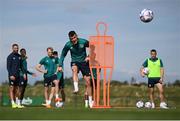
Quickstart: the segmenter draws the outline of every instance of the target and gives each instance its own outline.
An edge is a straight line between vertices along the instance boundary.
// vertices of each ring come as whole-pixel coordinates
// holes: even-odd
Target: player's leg
[[[84,101],[85,105],[85,108],[87,108],[89,103],[88,102],[88,95],[87,90],[87,86],[85,86],[85,92],[84,97],[85,103]]]
[[[59,88],[61,95],[62,99],[61,104],[63,106],[65,101],[65,97],[66,97],[64,90],[64,82],[63,73],[60,73],[58,79],[60,80],[59,83]]]
[[[19,86],[20,98],[19,97],[20,101],[21,106],[22,105],[22,101],[24,97],[25,90],[27,85],[27,80],[24,80],[24,77],[20,77],[20,82]]]
[[[58,101],[60,101],[59,94],[59,80],[54,80],[53,82],[55,86],[55,99],[56,103]]]
[[[151,108],[155,108],[154,97],[154,85],[155,83],[153,78],[148,78],[148,84],[149,92],[149,96],[151,103]]]
[[[15,89],[16,91],[15,86],[15,80],[11,80],[9,77],[9,94],[11,102],[12,108],[16,108],[17,106],[16,102],[15,101]]]
[[[90,81],[90,76],[84,76],[84,80],[86,81],[87,91],[88,98],[89,102],[89,106],[92,107],[93,106],[92,93],[92,89]]]
[[[159,83],[156,84],[156,85],[159,91],[160,101],[160,108],[168,109],[167,105],[164,100],[164,95],[163,84]]]
[[[90,76],[90,72],[89,63],[86,62],[82,62],[79,66],[79,70],[80,70],[86,83],[85,87],[86,86],[87,87],[86,91],[88,96],[88,99],[89,107],[92,107],[93,106],[92,93],[91,81]]]
[[[47,108],[51,108],[51,104],[53,97],[55,93],[55,87],[53,86],[51,86],[49,97],[49,100],[47,105],[46,106]]]
[[[72,69],[72,74],[74,87],[74,91],[72,92],[77,93],[79,91],[78,82],[79,82],[78,75],[78,67],[75,63],[71,63]]]

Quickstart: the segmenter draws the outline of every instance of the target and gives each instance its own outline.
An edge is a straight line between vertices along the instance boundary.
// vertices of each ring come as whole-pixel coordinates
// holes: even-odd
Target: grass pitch
[[[88,109],[81,107],[73,108],[75,107],[55,108],[48,109],[44,107],[27,107],[23,109],[13,109],[10,107],[0,107],[0,115],[1,113],[0,119],[17,120],[27,119],[32,120],[39,120],[37,119],[46,120],[67,120],[65,119],[72,120],[72,119],[79,120],[95,120],[93,119],[100,120],[113,120],[126,119],[130,120],[134,119],[139,120],[146,120],[144,119],[151,120],[155,119],[158,120],[165,120],[180,119],[180,109],[167,109],[169,110],[161,109],[147,109],[127,108],[121,108],[101,109]]]

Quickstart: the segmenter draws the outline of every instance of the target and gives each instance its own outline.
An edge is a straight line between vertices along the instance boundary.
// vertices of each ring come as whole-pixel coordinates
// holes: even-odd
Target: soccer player
[[[90,45],[90,55],[88,59],[89,60],[90,60],[91,65],[94,66],[99,66],[100,65],[98,61],[96,59],[95,46],[94,45]],[[90,77],[92,90],[92,94],[94,95],[93,88],[95,88],[96,90],[97,80],[97,69],[100,73],[101,69],[99,68],[100,69],[95,68],[92,68],[93,77],[92,76],[92,74]],[[87,87],[86,87],[85,91],[86,89],[85,94],[85,106],[87,109],[88,105],[88,100]],[[93,79],[94,77],[94,86],[93,83]]]
[[[79,92],[78,83],[79,79],[78,78],[78,73],[80,70],[82,74],[85,81],[86,81],[87,91],[87,92],[89,96],[89,104],[91,108],[93,105],[92,97],[92,93],[90,81],[90,71],[87,56],[86,52],[86,48],[89,47],[89,43],[86,39],[78,38],[78,37],[75,31],[70,31],[68,34],[70,41],[67,42],[64,47],[61,54],[60,58],[60,62],[59,66],[60,66],[58,70],[61,71],[62,71],[63,62],[66,55],[67,55],[68,51],[70,51],[71,55],[71,60],[72,74],[74,87],[74,91],[73,91],[75,94]]]
[[[57,80],[59,80],[59,90],[61,94],[62,98],[62,101],[60,103],[61,106],[63,106],[65,101],[65,96],[64,87],[64,83],[63,72],[59,72],[58,70],[57,75]],[[57,51],[56,51],[54,51],[53,54],[54,57],[58,59],[59,62],[58,53]],[[58,63],[57,65],[56,69],[57,71]]]
[[[9,93],[11,101],[12,107],[13,108],[23,108],[23,106],[21,106],[19,98],[20,97],[19,88],[20,74],[20,70],[23,71],[24,71],[22,65],[22,60],[20,54],[18,52],[19,48],[18,44],[13,44],[12,47],[12,52],[7,58],[7,66],[9,81]],[[15,103],[15,99],[16,95],[18,99],[17,104]],[[23,77],[26,78],[26,76],[24,73]]]
[[[47,56],[41,59],[39,63],[36,67],[37,71],[38,71],[44,74],[44,85],[45,89],[44,90],[44,94],[46,102],[45,106],[48,108],[51,108],[51,101],[53,97],[53,96],[55,92],[55,102],[60,101],[59,94],[58,96],[59,86],[59,81],[57,80],[56,69],[56,64],[58,64],[58,60],[53,57],[53,49],[52,47],[48,47],[47,50]],[[51,87],[51,91],[49,95],[49,98],[48,96],[48,92],[50,85]],[[41,68],[42,64],[44,66],[45,70]]]
[[[36,75],[36,74],[29,71],[28,72],[27,65],[27,60],[26,51],[23,47],[20,51],[22,62],[22,64],[24,71],[25,72],[21,71],[20,72],[20,81],[19,86],[20,100],[21,105],[24,106],[22,104],[22,100],[23,100],[26,87],[27,86],[28,76],[27,77],[28,74],[33,76],[34,78]],[[23,75],[26,75],[26,77],[25,79]]]
[[[148,80],[149,95],[151,102],[152,108],[155,108],[154,99],[154,85],[156,85],[159,91],[160,99],[160,108],[168,109],[167,105],[164,100],[164,94],[163,87],[164,75],[164,71],[163,64],[161,59],[157,57],[157,51],[154,49],[153,48],[150,52],[151,58],[146,59],[146,60],[143,64],[141,70],[140,68],[140,73],[143,78],[145,75],[145,73],[143,71],[144,68],[147,67],[149,71],[148,76],[147,74]]]

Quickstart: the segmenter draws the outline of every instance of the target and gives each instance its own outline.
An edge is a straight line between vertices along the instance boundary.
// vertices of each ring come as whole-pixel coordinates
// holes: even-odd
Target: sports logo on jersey
[[[53,62],[55,62],[55,59],[52,59]]]
[[[14,60],[17,58],[13,57],[13,61]]]
[[[70,47],[71,51],[73,48],[74,47]]]
[[[84,48],[84,45],[82,44],[79,45],[80,48]]]

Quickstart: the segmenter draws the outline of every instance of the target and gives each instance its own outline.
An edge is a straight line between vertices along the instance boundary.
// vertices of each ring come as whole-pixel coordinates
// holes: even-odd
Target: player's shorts
[[[19,86],[23,86],[26,87],[27,85],[27,80],[25,80],[23,76],[20,76]]]
[[[59,87],[60,89],[64,88],[64,81],[63,72],[58,72],[57,74],[57,78],[60,82],[59,83]]]
[[[152,78],[148,78],[148,86],[149,88],[153,88],[155,84],[160,83],[160,81],[159,83],[160,77],[156,77]]]
[[[44,78],[44,87],[47,87],[52,86],[50,87],[55,87],[55,84],[52,82],[55,80],[57,80],[57,75],[55,74],[49,77]]]
[[[20,78],[19,76],[15,76],[15,80],[11,80],[9,76],[9,86],[19,86]]]
[[[78,68],[78,72],[81,71],[82,75],[85,76],[90,76],[91,75],[90,72],[89,63],[87,62],[71,62],[71,68],[73,66],[77,66]]]

